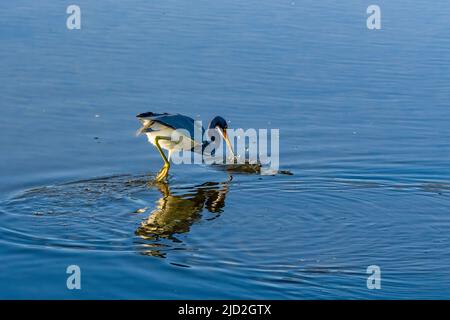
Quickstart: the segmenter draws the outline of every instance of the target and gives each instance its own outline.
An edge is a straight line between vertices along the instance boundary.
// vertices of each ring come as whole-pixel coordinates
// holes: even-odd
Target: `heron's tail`
[[[143,123],[142,127],[137,130],[136,135],[137,136],[138,136],[148,131],[148,130],[151,126],[154,123],[151,121],[147,121],[143,122]]]

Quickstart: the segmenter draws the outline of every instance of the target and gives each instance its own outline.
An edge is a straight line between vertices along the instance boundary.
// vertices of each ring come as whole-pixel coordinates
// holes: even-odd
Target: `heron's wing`
[[[136,116],[143,124],[153,120],[161,116],[166,116],[170,114],[166,113],[160,113],[147,112],[139,114]]]
[[[183,115],[177,114],[172,114],[164,113],[160,114],[156,113],[148,112],[136,116],[143,122],[147,122],[148,120],[155,121],[172,128],[176,130],[182,129],[188,131],[192,140],[195,136],[196,125],[199,131],[200,125],[195,123],[194,119]],[[201,140],[204,134],[204,129],[205,128],[201,127],[201,132],[202,136]]]

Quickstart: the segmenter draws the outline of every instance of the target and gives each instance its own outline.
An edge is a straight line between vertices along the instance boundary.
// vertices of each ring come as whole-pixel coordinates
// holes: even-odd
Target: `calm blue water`
[[[389,298],[450,298],[450,62],[450,4],[446,1],[377,1],[382,11],[382,30],[369,31],[366,27],[368,1],[235,1],[75,1],[82,9],[82,30],[69,31],[66,27],[66,2],[18,0],[0,2],[0,298],[267,298],[278,299]],[[233,173],[231,182],[228,172],[202,165],[174,165],[167,185],[147,185],[162,164],[158,152],[141,137],[134,136],[139,124],[134,115],[146,111],[182,113],[207,122],[216,114],[225,117],[234,128],[280,128],[281,169],[290,170],[294,175],[265,176]],[[74,264],[82,268],[81,291],[66,289],[66,266]],[[366,267],[377,264],[383,273],[380,291],[366,288]]]

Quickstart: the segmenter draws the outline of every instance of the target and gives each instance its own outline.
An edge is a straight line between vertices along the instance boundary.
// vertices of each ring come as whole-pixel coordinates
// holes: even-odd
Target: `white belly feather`
[[[169,152],[182,150],[187,151],[191,151],[193,144],[197,146],[202,142],[195,142],[192,138],[187,135],[183,134],[182,130],[177,131],[179,135],[174,134],[174,129],[165,125],[155,122],[149,127],[152,131],[145,133],[149,142],[156,146],[155,137],[164,137],[168,139],[161,139],[158,141],[160,146],[164,149],[169,151]],[[178,137],[182,137],[181,141],[178,140]],[[144,127],[146,126],[146,123],[143,123]],[[174,138],[174,141],[170,140]]]

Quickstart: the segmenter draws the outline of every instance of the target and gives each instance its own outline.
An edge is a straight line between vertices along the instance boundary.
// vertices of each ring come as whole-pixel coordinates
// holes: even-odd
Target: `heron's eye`
[[[211,137],[211,141],[215,141],[215,138],[217,137],[213,136]]]

